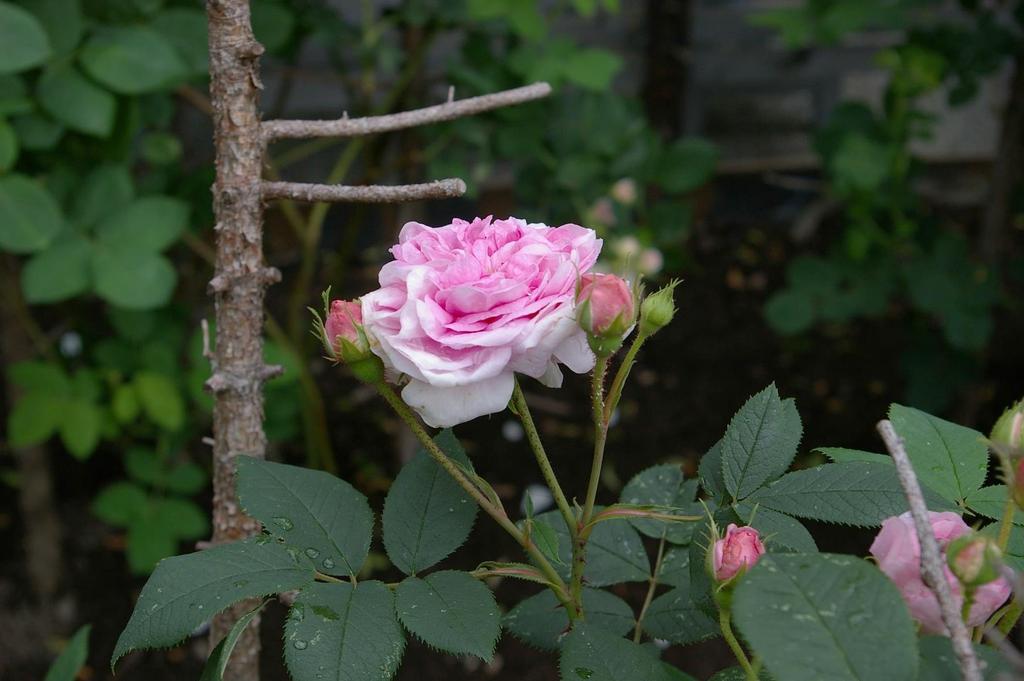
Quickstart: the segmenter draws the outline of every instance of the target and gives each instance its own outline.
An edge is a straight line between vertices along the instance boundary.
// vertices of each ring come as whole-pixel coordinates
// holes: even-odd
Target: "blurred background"
[[[284,276],[268,293],[266,354],[287,372],[267,385],[266,422],[271,458],[339,473],[378,503],[415,444],[373,393],[321,358],[306,309],[329,284],[340,298],[369,291],[401,225],[410,219],[435,224],[490,214],[593,227],[605,238],[604,268],[646,275],[651,286],[681,276],[676,322],[646,345],[616,420],[602,496],[612,498],[631,475],[654,462],[679,461],[690,475],[745,398],[775,380],[784,396],[796,397],[805,432],[799,466],[820,462],[815,446],[844,446],[879,451],[872,426],[896,400],[985,431],[1024,387],[1024,184],[1024,4],[1016,0],[407,0],[253,0],[254,32],[267,49],[262,64],[264,118],[379,114],[466,97],[546,79],[556,91],[546,100],[441,125],[367,138],[274,144],[266,176],[314,182],[404,183],[459,175],[470,187],[465,199],[392,206],[270,204],[266,211],[265,256]],[[212,150],[204,8],[192,0],[1,0],[0,7],[0,341],[5,370],[0,490],[0,679],[37,679],[78,624],[93,623],[91,653],[81,681],[110,678],[108,656],[148,572],[160,558],[189,550],[209,535],[210,398],[201,389],[209,369],[201,354],[200,319],[212,319]],[[578,379],[556,392],[531,384],[527,393],[559,474],[578,495],[590,465],[585,387]],[[505,413],[457,428],[476,466],[514,509],[528,486],[540,481],[518,423]],[[491,665],[432,653],[413,642],[399,678],[556,679],[555,656],[530,650],[507,636]],[[180,648],[130,657],[118,670],[121,679],[197,679],[206,650],[205,635]],[[518,554],[507,538],[482,521],[470,543],[447,561],[460,568]],[[666,653],[669,659],[701,679],[724,664],[724,645],[712,643]],[[284,679],[277,630],[284,608],[265,614],[264,679]],[[821,548],[864,553],[868,534],[814,526]],[[501,584],[498,601],[512,603],[532,590],[520,584]],[[638,605],[644,589],[636,584],[619,594]],[[387,579],[390,568],[380,553],[370,569]]]

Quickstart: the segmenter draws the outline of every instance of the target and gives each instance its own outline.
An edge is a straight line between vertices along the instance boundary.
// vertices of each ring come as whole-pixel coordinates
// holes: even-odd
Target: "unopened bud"
[[[661,289],[645,298],[641,304],[640,319],[640,333],[644,336],[651,336],[672,321],[676,311],[674,300],[674,290],[679,284],[680,280],[674,280]]]
[[[637,183],[631,178],[622,178],[614,183],[610,192],[611,196],[619,203],[627,206],[631,206],[636,202],[638,194]]]
[[[995,542],[990,538],[980,534],[972,533],[957,538],[951,541],[947,548],[947,560],[951,571],[963,585],[969,588],[975,588],[994,581],[1000,577],[1001,553]]]
[[[345,363],[357,378],[368,383],[376,383],[384,379],[384,368],[380,359],[371,352],[369,342],[362,324],[362,313],[359,301],[333,300],[330,305],[326,320],[323,324],[323,339],[326,351],[332,359]]]
[[[1012,450],[1019,450],[1022,446],[1022,431],[1024,431],[1024,399],[1014,404],[1001,415],[991,431],[990,440],[994,443]]]
[[[607,274],[588,274],[581,277],[579,294],[577,300],[578,322],[587,334],[591,347],[597,356],[607,356],[619,349],[625,336],[635,323],[635,294],[628,284],[618,276]]]
[[[739,527],[734,524],[729,524],[726,530],[725,536],[715,542],[712,551],[712,570],[714,578],[719,582],[725,582],[731,580],[740,574],[753,567],[765,552],[765,548],[758,531],[752,527]]]

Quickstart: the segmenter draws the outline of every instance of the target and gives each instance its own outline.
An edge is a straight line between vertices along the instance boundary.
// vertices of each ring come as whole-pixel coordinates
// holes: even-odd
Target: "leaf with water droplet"
[[[578,681],[583,678],[589,681],[666,681],[670,678],[664,666],[657,656],[631,641],[584,622],[576,626],[563,640],[560,655],[560,665],[562,681]]]
[[[266,603],[265,601],[238,619],[225,637],[218,644],[210,654],[199,681],[221,681],[234,648],[244,630],[257,615]]]
[[[497,606],[489,588],[467,573],[456,571],[438,571],[424,578],[408,577],[396,589],[396,607],[400,620],[410,632],[431,646],[456,654],[472,654],[489,662],[500,633],[500,619]]]

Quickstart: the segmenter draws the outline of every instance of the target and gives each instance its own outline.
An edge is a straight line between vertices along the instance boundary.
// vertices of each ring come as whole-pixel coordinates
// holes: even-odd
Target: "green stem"
[[[452,460],[437,445],[423,427],[412,410],[398,395],[391,386],[383,382],[379,382],[375,386],[380,394],[409,427],[431,457],[473,498],[475,502],[520,544],[549,581],[556,596],[566,609],[571,621],[575,618],[575,611],[564,581],[544,555],[524,532],[510,520],[503,508],[491,502]]]
[[[513,404],[523,424],[529,442],[547,485],[554,496],[557,505],[566,523],[571,539],[575,540],[577,532],[577,520],[553,470],[534,422],[526,400],[518,381],[516,381],[513,396]]]
[[[757,671],[753,667],[732,630],[730,614],[726,608],[719,608],[719,621],[723,636],[739,663],[749,681],[758,681]]]
[[[626,354],[612,382],[608,395],[607,403],[604,408],[604,417],[606,422],[610,421],[612,413],[619,403],[624,386],[632,367],[635,362],[635,358],[639,350],[647,338],[638,332]]]
[[[1009,492],[1000,523],[1000,527],[997,540],[999,551],[1005,553],[1007,548],[1012,528],[1016,505],[1011,492]]]
[[[642,624],[653,598],[658,582],[657,578],[660,572],[661,566],[663,560],[666,541],[664,533],[659,543],[656,560],[651,575],[647,592],[642,606],[636,622],[633,639],[634,643],[639,643],[643,632]]]

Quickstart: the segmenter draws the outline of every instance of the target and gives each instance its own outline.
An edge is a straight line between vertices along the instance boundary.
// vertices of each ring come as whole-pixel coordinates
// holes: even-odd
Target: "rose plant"
[[[748,399],[702,458],[696,478],[686,479],[679,464],[656,465],[633,476],[616,499],[599,497],[608,430],[639,349],[674,317],[674,282],[648,296],[614,275],[591,272],[602,244],[590,229],[485,218],[432,227],[410,222],[380,273],[380,288],[355,301],[329,301],[314,325],[327,355],[377,390],[415,435],[422,449],[397,475],[379,515],[383,548],[400,580],[381,582],[366,564],[378,516],[360,492],[331,474],[239,456],[236,487],[243,509],[263,524],[262,535],[162,561],[148,582],[114,651],[113,663],[132,650],[175,645],[215,613],[242,599],[285,594],[291,610],[284,626],[284,659],[294,680],[386,681],[397,671],[409,634],[440,651],[489,660],[503,630],[533,647],[558,651],[561,676],[567,681],[666,681],[692,678],[661,659],[660,650],[722,636],[738,662],[713,679],[938,681],[950,677],[954,651],[921,570],[921,557],[893,457],[832,446],[815,450],[828,463],[792,470],[803,432],[794,400],[781,397],[774,383]],[[975,634],[1012,627],[1022,610],[1008,598],[1024,559],[1024,530],[1014,525],[1013,478],[1020,442],[986,441],[981,434],[900,404],[888,413],[919,479],[946,562],[944,574]],[[536,514],[528,497],[519,518],[479,473],[450,427],[507,408],[521,421],[532,454],[554,499],[557,510]],[[588,481],[564,480],[555,474],[519,381],[531,378],[551,387],[561,386],[561,366],[590,374],[594,456]],[[513,538],[524,552],[521,561],[479,559],[474,570],[435,569],[467,540],[480,509]],[[881,529],[870,549],[875,561],[818,551],[805,520]],[[536,583],[537,593],[502,613],[489,588],[505,577]],[[246,615],[212,653],[204,678],[219,679],[235,641],[259,609]],[[976,647],[990,678],[1007,664],[990,648]],[[987,484],[991,445],[1007,484]],[[431,436],[424,424],[445,429]]]

